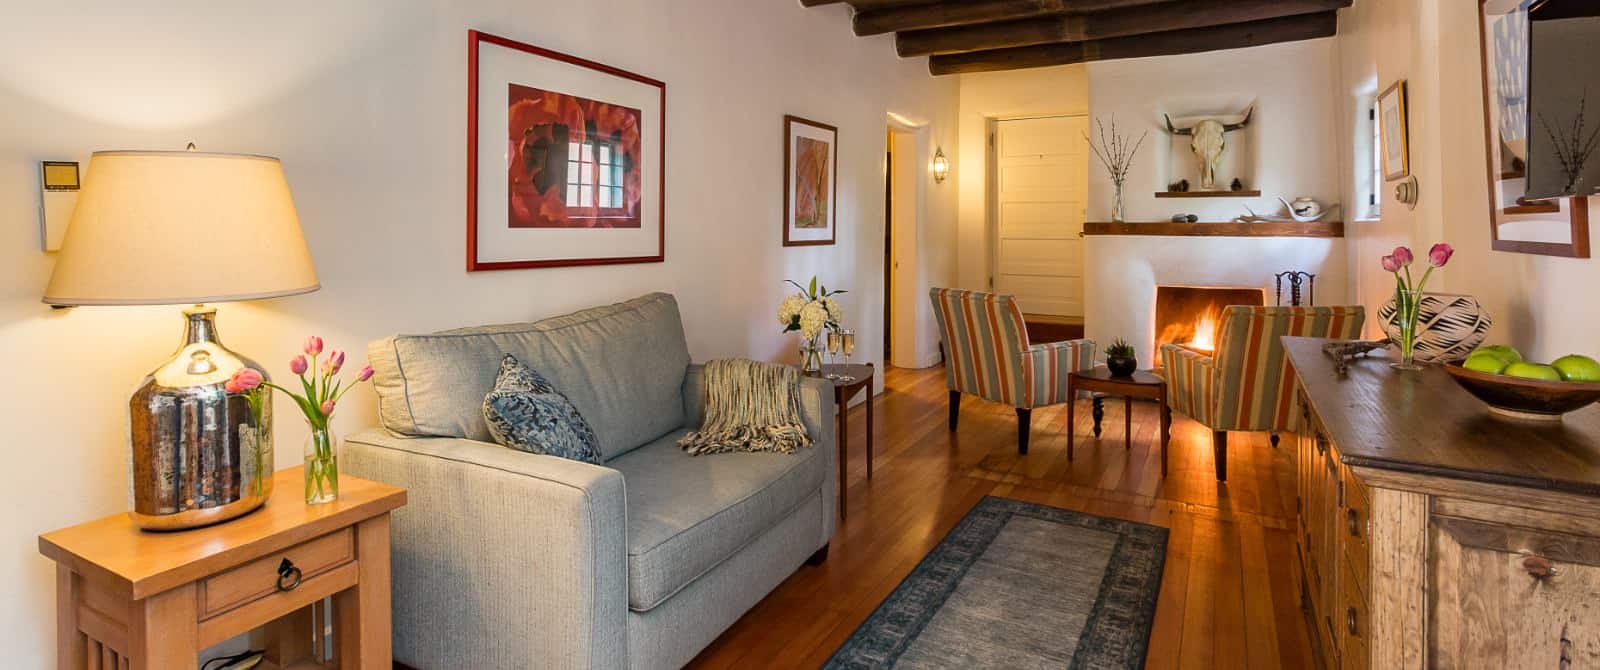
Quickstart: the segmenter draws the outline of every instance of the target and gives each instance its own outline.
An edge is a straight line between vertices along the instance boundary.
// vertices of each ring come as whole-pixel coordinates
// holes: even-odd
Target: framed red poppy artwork
[[[664,215],[665,83],[630,72],[475,30],[469,32],[467,232],[467,271],[654,262],[664,261]]]
[[[837,129],[833,126],[787,114],[784,119],[784,203],[783,246],[835,245],[837,153]]]

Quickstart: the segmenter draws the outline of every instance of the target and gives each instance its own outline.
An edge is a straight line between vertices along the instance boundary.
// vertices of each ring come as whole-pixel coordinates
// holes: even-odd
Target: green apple
[[[1514,377],[1552,381],[1561,381],[1561,374],[1553,366],[1541,364],[1524,362],[1518,362],[1508,365],[1501,374]]]
[[[1492,353],[1484,352],[1475,352],[1467,357],[1463,364],[1465,369],[1491,374],[1500,374],[1509,365],[1506,361]]]
[[[1507,364],[1518,362],[1523,360],[1521,353],[1515,348],[1505,345],[1491,345],[1479,347],[1472,354],[1486,354],[1493,355],[1501,359]]]
[[[1571,354],[1555,360],[1551,364],[1559,373],[1562,379],[1566,381],[1583,382],[1600,382],[1600,363],[1589,357],[1581,355]]]

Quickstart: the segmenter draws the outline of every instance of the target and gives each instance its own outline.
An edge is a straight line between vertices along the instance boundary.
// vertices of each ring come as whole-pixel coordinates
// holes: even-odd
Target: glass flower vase
[[[1121,184],[1116,184],[1115,191],[1113,209],[1111,216],[1113,222],[1120,223],[1125,222],[1125,207],[1123,193],[1123,188]]]
[[[820,374],[822,367],[822,354],[825,348],[820,341],[821,333],[810,338],[802,337],[800,345],[801,366],[803,374]]]
[[[338,459],[338,437],[330,428],[310,426],[310,434],[305,443],[304,464],[305,486],[305,500],[307,504],[320,504],[332,502],[337,499],[339,486]]]
[[[1423,367],[1416,363],[1414,357],[1418,334],[1419,307],[1423,294],[1419,291],[1397,288],[1395,322],[1400,337],[1396,343],[1399,348],[1400,359],[1391,364],[1393,368],[1401,370],[1419,370]]]

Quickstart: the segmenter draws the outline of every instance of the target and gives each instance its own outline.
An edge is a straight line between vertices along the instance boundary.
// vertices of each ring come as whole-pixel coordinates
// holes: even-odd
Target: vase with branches
[[[1109,123],[1096,119],[1098,143],[1085,132],[1084,136],[1094,154],[1105,168],[1114,187],[1115,197],[1112,213],[1112,220],[1116,222],[1125,222],[1124,187],[1133,159],[1147,135],[1148,131],[1140,135],[1137,140],[1131,140],[1131,135],[1119,132],[1114,116]]]
[[[1544,115],[1540,113],[1540,120],[1550,139],[1554,154],[1559,162],[1565,179],[1564,194],[1575,195],[1587,164],[1594,151],[1600,143],[1600,127],[1589,129],[1586,124],[1586,111],[1587,91],[1579,101],[1574,118],[1569,126],[1560,128],[1553,126]]]

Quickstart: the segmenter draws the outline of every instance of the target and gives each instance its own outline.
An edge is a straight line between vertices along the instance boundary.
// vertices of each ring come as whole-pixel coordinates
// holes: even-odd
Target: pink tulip
[[[370,364],[363,367],[356,381],[359,382],[363,382],[369,380],[374,374],[374,370]]]
[[[1393,255],[1382,256],[1381,263],[1384,270],[1392,273],[1397,272],[1402,268],[1400,264]]]
[[[1453,248],[1448,244],[1444,243],[1437,243],[1431,247],[1428,255],[1430,264],[1434,267],[1443,267],[1450,259],[1454,252]]]
[[[329,356],[327,370],[327,375],[331,376],[338,373],[345,361],[346,356],[344,352],[340,351],[332,351]]]
[[[323,402],[320,408],[324,415],[331,415],[335,408],[335,401],[331,399]]]
[[[311,336],[306,339],[304,346],[304,350],[306,354],[313,357],[318,355],[323,351],[324,345],[322,338],[315,336]]]
[[[236,372],[225,384],[225,389],[230,393],[236,393],[253,390],[261,385],[264,380],[260,372],[250,368],[243,368]]]
[[[1412,252],[1408,247],[1403,246],[1399,246],[1394,249],[1392,255],[1396,263],[1401,267],[1409,266],[1414,261],[1414,256]]]
[[[305,373],[309,367],[308,361],[304,355],[298,355],[289,362],[290,369],[294,374],[301,375]]]

